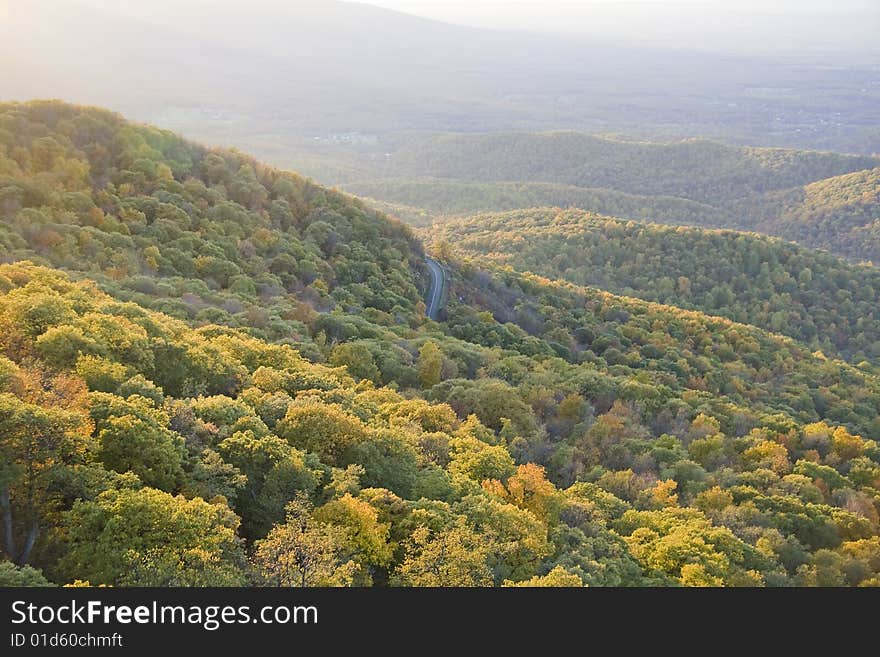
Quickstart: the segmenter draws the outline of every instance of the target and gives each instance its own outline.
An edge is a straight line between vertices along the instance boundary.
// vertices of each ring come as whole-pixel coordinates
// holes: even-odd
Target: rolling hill
[[[666,143],[638,142],[598,137],[574,132],[478,135],[442,136],[408,144],[392,156],[390,169],[411,178],[423,176],[483,182],[522,181],[556,183],[589,188],[604,188],[631,194],[673,196],[722,206],[726,203],[755,194],[787,189],[834,176],[877,166],[880,158],[780,149],[739,147],[698,139]]]
[[[433,240],[451,245],[467,255],[543,276],[718,315],[790,336],[830,355],[842,354],[855,362],[866,360],[880,364],[880,298],[880,272],[876,268],[853,265],[828,254],[816,252],[781,240],[736,231],[667,226],[621,220],[579,211],[548,208],[486,215],[436,225],[432,232]]]
[[[506,182],[484,183],[436,178],[411,180],[401,179],[389,179],[348,183],[343,186],[347,191],[369,199],[371,203],[387,203],[387,211],[415,226],[425,226],[452,216],[467,216],[479,213],[542,207],[581,208],[612,216],[675,224],[730,225],[733,221],[731,214],[710,205],[672,196],[647,196],[627,193],[605,188],[588,188],[556,183],[526,182]]]
[[[271,338],[294,338],[303,332],[289,299],[292,293],[306,304],[326,311],[335,307],[363,311],[390,323],[413,314],[426,276],[419,246],[409,228],[379,216],[352,198],[319,187],[303,178],[271,169],[235,152],[207,150],[162,130],[127,123],[109,112],[50,103],[0,105],[0,140],[4,149],[0,163],[0,191],[5,219],[0,227],[0,252],[6,260],[28,259],[92,276],[115,294],[184,319],[243,326]]]
[[[833,177],[780,193],[765,195],[756,202],[745,201],[742,205],[741,214],[758,218],[754,225],[760,229],[815,248],[827,249],[857,260],[880,263],[880,169],[873,168]]]
[[[878,157],[807,151],[732,146],[704,140],[657,143],[625,141],[570,132],[443,136],[408,142],[382,164],[380,178],[347,181],[342,186],[355,193],[417,210],[402,209],[400,216],[421,226],[449,217],[536,207],[571,207],[612,216],[668,224],[744,230],[764,233],[830,251],[856,261],[877,261],[878,181]],[[430,222],[419,216],[419,210],[434,216]]]

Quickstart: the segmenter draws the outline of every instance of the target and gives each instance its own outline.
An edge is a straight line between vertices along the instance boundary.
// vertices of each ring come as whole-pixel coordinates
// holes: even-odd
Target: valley
[[[870,229],[875,195],[873,156],[737,147],[700,140],[659,145],[574,135],[447,137],[397,153],[387,173],[419,184],[377,182],[369,194],[409,205],[427,219],[416,229],[345,193],[231,150],[203,145],[105,110],[53,101],[0,104],[0,496],[4,530],[0,582],[134,586],[876,586],[880,548],[880,391],[876,269],[836,237]],[[843,220],[842,230],[808,232],[848,259],[761,234],[739,207],[769,208],[767,198],[782,199],[779,227]],[[582,193],[583,208],[533,207],[534,200]],[[434,194],[459,204],[456,218],[433,214]],[[306,551],[315,567],[282,568],[291,549]]]

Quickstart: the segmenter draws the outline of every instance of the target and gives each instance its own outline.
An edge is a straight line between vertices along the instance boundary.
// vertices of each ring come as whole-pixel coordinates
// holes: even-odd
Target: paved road
[[[426,314],[432,320],[438,320],[439,314],[442,309],[441,305],[446,286],[446,273],[442,266],[435,260],[426,256],[426,261],[429,268],[431,283],[428,292]]]

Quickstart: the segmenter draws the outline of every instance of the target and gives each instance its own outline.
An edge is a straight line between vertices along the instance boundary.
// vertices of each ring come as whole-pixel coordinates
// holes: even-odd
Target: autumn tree
[[[312,517],[313,506],[305,495],[300,494],[288,504],[286,521],[272,529],[266,538],[257,542],[254,557],[254,562],[266,583],[271,586],[292,587],[336,586],[350,586],[358,575],[359,567],[355,562],[347,559],[345,544],[350,540],[346,528],[318,521]]]
[[[21,373],[16,384],[21,398],[9,393],[0,393],[0,511],[2,518],[3,548],[8,558],[20,565],[27,564],[41,531],[41,526],[52,504],[51,480],[56,474],[67,466],[82,462],[90,445],[89,436],[91,425],[82,407],[86,402],[84,391],[75,381],[62,376],[44,378],[38,373]]]
[[[538,518],[548,523],[552,521],[559,509],[561,502],[561,496],[551,482],[546,479],[544,468],[531,463],[519,465],[515,473],[507,480],[506,485],[496,480],[484,482],[484,489],[497,494],[504,499],[523,509],[530,511]]]
[[[340,498],[326,503],[315,511],[314,516],[316,521],[339,527],[345,530],[347,543],[345,552],[358,564],[365,573],[376,567],[384,567],[390,564],[392,557],[392,551],[389,542],[389,525],[379,521],[377,511],[367,503],[347,493]]]
[[[441,374],[443,357],[440,349],[434,341],[427,341],[420,347],[417,365],[419,381],[423,389],[430,388],[441,381]]]
[[[136,490],[107,490],[92,500],[79,500],[67,515],[65,523],[69,548],[58,566],[68,580],[83,579],[95,584],[153,586],[217,586],[240,585],[245,583],[243,547],[237,533],[239,518],[224,504],[212,504],[197,498],[190,500],[150,488]]]
[[[285,416],[278,424],[276,428],[278,435],[288,441],[292,446],[318,454],[325,462],[336,465],[340,463],[346,450],[364,440],[368,433],[364,424],[356,417],[345,412],[340,406],[313,401],[290,405]]]
[[[547,527],[529,511],[482,495],[467,495],[454,507],[457,512],[466,516],[469,525],[486,540],[490,550],[488,561],[495,583],[499,585],[508,579],[516,581],[532,577],[539,569],[544,559],[551,554],[552,549],[547,539]]]
[[[395,583],[405,586],[428,587],[462,587],[491,586],[493,577],[488,563],[491,548],[483,538],[468,527],[464,519],[459,519],[453,526],[433,533],[426,525],[416,528],[410,536],[405,557],[395,573]]]
[[[567,571],[561,566],[556,566],[545,575],[541,576],[535,576],[530,579],[519,582],[505,581],[504,587],[529,587],[560,588],[581,587],[585,585],[578,575]]]

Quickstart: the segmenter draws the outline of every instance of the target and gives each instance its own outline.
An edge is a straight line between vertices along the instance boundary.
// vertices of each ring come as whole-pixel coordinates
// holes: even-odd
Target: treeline
[[[872,267],[852,265],[831,256],[778,240],[739,232],[665,226],[613,219],[588,213],[549,208],[480,216],[436,226],[432,235],[435,242],[452,244],[466,254],[552,278],[557,278],[618,293],[718,315],[792,337],[830,356],[842,355],[853,362],[880,363],[880,271]]]

